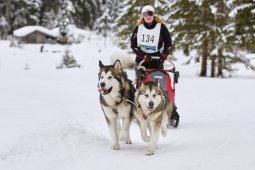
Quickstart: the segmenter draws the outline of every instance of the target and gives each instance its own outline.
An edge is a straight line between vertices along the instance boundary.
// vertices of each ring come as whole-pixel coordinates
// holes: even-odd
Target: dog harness
[[[116,114],[118,114],[118,111],[117,106],[122,103],[123,100],[120,96],[119,98],[121,99],[120,102],[115,102],[116,104],[116,108],[112,108],[112,111]]]

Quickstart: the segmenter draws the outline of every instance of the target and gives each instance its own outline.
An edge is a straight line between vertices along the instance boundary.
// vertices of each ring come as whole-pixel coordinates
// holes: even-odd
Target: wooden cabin
[[[55,43],[57,38],[57,35],[54,35],[49,29],[39,26],[27,26],[20,28],[14,31],[13,34],[16,40],[17,39],[19,42],[24,43]]]

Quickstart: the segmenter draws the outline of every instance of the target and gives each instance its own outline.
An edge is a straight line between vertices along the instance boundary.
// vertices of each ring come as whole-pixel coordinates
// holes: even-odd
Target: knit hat
[[[141,11],[142,15],[144,12],[152,11],[154,14],[155,11],[153,7],[149,5],[144,6],[142,9],[142,13]]]

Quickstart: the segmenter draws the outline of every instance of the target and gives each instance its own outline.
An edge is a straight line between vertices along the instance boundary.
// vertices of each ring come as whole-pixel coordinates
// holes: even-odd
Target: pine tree
[[[72,6],[73,5],[68,3],[70,2],[66,0],[63,0],[62,5],[61,3],[61,8],[59,9],[61,9],[58,14],[59,14],[58,27],[59,27],[60,37],[58,37],[58,42],[62,43],[63,44],[71,43],[70,42],[68,35],[69,33],[67,28],[70,23],[71,23],[70,19],[71,17],[71,13],[73,9]]]
[[[174,2],[171,8],[171,13],[170,18],[174,21],[171,26],[173,33],[174,44],[176,48],[183,49],[188,56],[190,50],[196,50],[198,53],[198,57],[199,57],[197,61],[201,61],[201,67],[200,76],[207,76],[208,69],[211,68],[211,77],[219,76],[224,77],[223,73],[226,71],[230,73],[233,71],[232,64],[239,62],[249,66],[249,60],[243,56],[238,52],[238,46],[233,41],[236,35],[233,26],[235,25],[233,20],[228,15],[231,7],[230,3],[224,0],[201,0],[196,2],[187,0],[181,0]],[[208,67],[208,63],[211,63],[210,67]]]
[[[111,16],[110,17],[106,11],[101,17],[97,19],[95,28],[98,33],[102,35],[103,35],[104,39],[104,43],[106,47],[106,38],[109,36],[111,28],[112,28],[111,19],[112,19]]]
[[[100,9],[101,15],[98,19],[97,17],[96,23],[94,29],[95,29],[97,33],[102,34],[105,38],[111,32],[113,27],[114,21],[118,15],[119,14],[115,14],[119,12],[118,5],[119,5],[118,1],[114,0],[109,0],[111,1],[103,2],[101,3],[101,7]],[[114,13],[114,10],[118,10],[116,11]]]
[[[207,0],[202,1],[201,4],[196,4],[196,1],[182,0],[179,1],[175,1],[172,6],[171,11],[170,20],[172,19],[174,21],[171,25],[174,43],[176,48],[183,49],[186,54],[188,54],[190,50],[195,49],[198,51],[198,57],[197,61],[200,61],[201,57],[201,67],[200,76],[207,76],[207,62],[209,54],[210,36],[210,30],[212,30],[213,17],[211,9]]]
[[[61,1],[59,0],[43,0],[40,4],[39,11],[40,9],[39,24],[40,25],[44,26],[48,28],[52,28],[56,26],[57,26],[58,21],[60,17],[59,18],[59,14],[61,10]]]
[[[219,0],[212,0],[208,1],[209,4],[211,9],[212,9],[213,16],[212,23],[211,23],[213,28],[209,30],[211,31],[209,32],[210,36],[209,53],[209,61],[211,62],[210,69],[210,75],[211,77],[215,77],[216,75],[216,69],[217,65],[216,60],[218,56],[216,56],[218,55],[214,52],[217,51],[217,46],[218,42],[216,42],[217,35],[216,20],[218,14],[216,14],[219,3]],[[220,17],[223,14],[219,14]]]
[[[123,0],[108,0],[106,4],[106,9],[102,12],[106,13],[104,12],[108,11],[108,15],[112,17],[111,18],[109,22],[112,24],[114,24],[114,23],[119,16],[121,12],[122,12],[124,7],[123,2]]]
[[[52,9],[48,12],[44,11],[46,12],[44,12],[42,20],[41,25],[50,29],[52,29],[56,27],[57,27],[59,21],[61,17],[60,18],[60,14],[55,13],[53,9]]]
[[[219,76],[223,77],[223,70],[228,68],[227,67],[226,60],[228,56],[225,54],[229,54],[226,52],[233,52],[233,48],[231,48],[231,43],[227,37],[228,37],[229,32],[228,27],[231,23],[231,21],[226,13],[228,14],[230,10],[226,4],[224,0],[219,0],[215,2],[211,2],[211,7],[215,8],[214,9],[213,13],[214,17],[213,24],[214,29],[212,29],[210,33],[211,35],[211,47],[210,51],[211,61],[211,77],[215,77],[216,73],[216,67],[218,68],[217,71],[217,76]],[[216,60],[217,58],[217,62],[216,64]]]
[[[29,25],[39,25],[40,9],[40,5],[41,7],[42,0],[26,0],[27,5],[26,6],[26,10],[28,11],[29,15],[27,17],[28,26]]]
[[[240,48],[253,52],[255,52],[255,26],[255,4],[254,0],[236,0],[233,2],[234,8],[232,12],[231,11],[231,16],[233,16],[235,20],[235,43],[239,44]]]
[[[0,39],[6,39],[7,37],[9,26],[8,22],[6,21],[5,17],[0,15]]]
[[[72,3],[74,7],[74,11],[72,12],[72,16],[74,20],[75,25],[81,28],[86,28],[93,29],[96,20],[100,15],[100,1],[98,0],[71,0]]]
[[[1,15],[4,16],[5,19],[9,26],[8,34],[9,33],[10,34],[16,29],[26,25],[34,25],[37,23],[38,19],[38,14],[37,5],[38,1],[28,0],[13,0],[11,1],[5,1],[1,2]]]
[[[197,32],[194,27],[195,25],[192,18],[197,19],[192,16],[197,16],[199,13],[196,5],[195,2],[194,2],[187,0],[181,0],[179,1],[174,1],[171,7],[171,14],[169,18],[168,23],[170,24],[172,35],[173,41],[174,39],[174,47],[178,49],[183,49],[187,55],[188,53],[189,55],[189,50],[193,49],[192,48],[192,44],[194,44],[194,37]],[[191,29],[194,28],[193,30]]]
[[[207,76],[207,66],[208,58],[210,53],[209,50],[210,36],[210,32],[212,28],[213,18],[212,12],[208,2],[207,0],[204,0],[200,6],[200,17],[197,18],[197,20],[196,25],[199,31],[199,32],[195,37],[195,45],[197,49],[201,52],[201,69],[200,76],[205,77],[203,76]]]
[[[9,24],[4,14],[5,14],[5,7],[4,0],[0,0],[0,39],[6,39],[7,37],[8,31],[10,28]]]
[[[230,3],[224,0],[218,0],[218,1],[211,4],[215,9],[214,12],[214,24],[215,30],[214,28],[212,37],[216,38],[212,41],[211,60],[212,58],[211,65],[211,77],[214,77],[215,73],[212,72],[215,71],[216,73],[216,66],[217,68],[217,76],[220,77],[225,77],[224,72],[230,74],[234,71],[233,66],[233,64],[237,63],[241,63],[245,65],[246,67],[250,68],[252,67],[249,67],[250,60],[240,53],[239,47],[240,47],[238,43],[237,45],[235,41],[236,35],[235,26],[235,20],[227,15],[225,15],[230,13],[232,7]],[[217,58],[217,63],[215,63]]]

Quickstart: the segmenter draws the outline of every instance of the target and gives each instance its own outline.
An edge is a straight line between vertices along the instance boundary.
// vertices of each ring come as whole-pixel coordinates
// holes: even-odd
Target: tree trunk
[[[214,54],[211,58],[211,77],[215,77],[215,61],[216,57]]]
[[[208,48],[208,40],[204,40],[202,46],[202,57],[201,68],[200,77],[206,77],[207,71],[207,62]]]
[[[216,76],[220,77],[223,77],[223,58],[222,49],[219,49],[218,56],[219,54],[218,59],[218,75]]]

